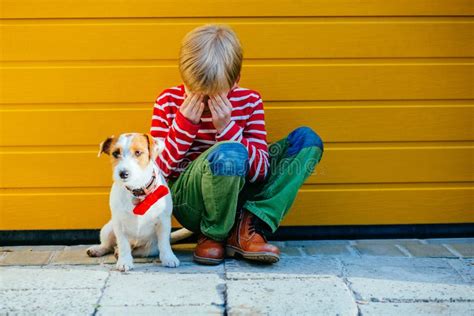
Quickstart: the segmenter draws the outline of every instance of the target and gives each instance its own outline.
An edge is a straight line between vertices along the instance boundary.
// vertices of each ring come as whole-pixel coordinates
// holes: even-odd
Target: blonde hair
[[[188,33],[183,39],[180,51],[179,64],[179,69],[184,83],[188,89],[192,91],[210,95],[230,90],[238,79],[241,70],[243,55],[239,39],[236,34],[230,27],[223,25],[213,25],[209,24],[197,28]]]

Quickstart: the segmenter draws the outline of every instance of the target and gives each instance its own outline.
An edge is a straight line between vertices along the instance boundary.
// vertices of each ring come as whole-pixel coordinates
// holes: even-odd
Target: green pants
[[[251,212],[265,222],[274,233],[293,203],[299,189],[309,175],[313,172],[323,153],[323,144],[319,136],[308,127],[300,127],[292,132],[285,138],[269,146],[270,162],[269,174],[263,182],[251,183],[246,180],[246,174],[248,167],[248,154],[245,146],[237,142],[224,141],[216,144],[201,154],[198,158],[191,162],[178,178],[168,181],[172,192],[174,207],[173,213],[177,220],[186,228],[194,232],[201,232],[205,235],[215,240],[225,240],[234,224],[237,210],[243,208]]]

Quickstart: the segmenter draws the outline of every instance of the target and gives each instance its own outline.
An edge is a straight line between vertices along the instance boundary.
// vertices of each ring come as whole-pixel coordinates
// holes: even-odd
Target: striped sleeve
[[[157,159],[157,163],[160,168],[166,177],[170,175],[179,165],[193,142],[199,129],[200,124],[193,124],[181,114],[176,103],[177,96],[172,94],[169,90],[165,90],[157,99],[154,106],[150,132],[152,136],[164,142],[164,149]]]
[[[249,154],[249,173],[248,177],[250,182],[263,181],[267,176],[269,168],[269,157],[265,125],[263,105],[260,95],[257,95],[252,101],[249,106],[250,109],[246,123],[244,128],[240,127],[235,121],[231,121],[224,130],[216,135],[216,141],[228,140],[232,140],[240,142],[246,146]]]

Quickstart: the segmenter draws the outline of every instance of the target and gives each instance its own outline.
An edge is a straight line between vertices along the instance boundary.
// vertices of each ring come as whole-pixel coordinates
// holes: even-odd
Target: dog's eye
[[[113,155],[114,158],[119,158],[120,156],[120,152],[121,151],[117,150],[115,151],[114,151],[112,155]]]
[[[142,152],[138,150],[136,152],[135,150],[135,154],[138,158],[142,153]]]

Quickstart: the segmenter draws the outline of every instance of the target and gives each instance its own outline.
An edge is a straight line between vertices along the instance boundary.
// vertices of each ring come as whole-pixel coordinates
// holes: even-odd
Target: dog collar
[[[132,189],[126,186],[125,187],[126,189],[134,195],[134,197],[141,197],[147,195],[153,190],[152,186],[154,185],[156,178],[155,170],[153,170],[153,174],[151,179],[148,184],[144,187],[135,189]]]
[[[167,186],[163,185],[159,185],[154,191],[149,194],[140,202],[134,207],[133,212],[136,215],[144,215],[152,205],[153,205],[161,198],[165,196],[169,193],[169,190]]]

